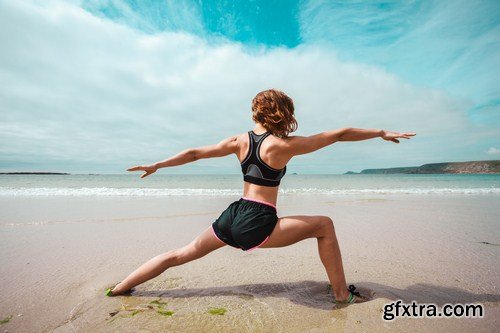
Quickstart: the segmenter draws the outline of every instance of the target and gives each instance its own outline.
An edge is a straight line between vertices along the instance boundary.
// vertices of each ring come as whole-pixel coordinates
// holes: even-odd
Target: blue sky
[[[285,91],[294,99],[299,123],[298,135],[309,135],[325,130],[348,126],[418,132],[417,137],[400,145],[374,140],[352,143],[340,143],[310,155],[297,157],[288,165],[291,173],[339,173],[367,168],[405,166],[436,162],[500,159],[500,85],[497,78],[500,61],[500,1],[154,1],[49,1],[0,1],[0,84],[4,87],[0,92],[0,171],[54,171],[120,173],[131,165],[154,162],[189,147],[214,143],[227,136],[251,129],[250,101],[258,91],[273,87]],[[238,173],[235,156],[221,159],[200,161],[190,165],[162,171],[166,173]]]

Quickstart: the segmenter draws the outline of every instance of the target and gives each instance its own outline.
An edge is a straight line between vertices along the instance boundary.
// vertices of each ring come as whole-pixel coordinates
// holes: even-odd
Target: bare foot
[[[129,294],[133,291],[133,288],[126,290],[122,289],[124,288],[119,285],[122,283],[119,283],[113,287],[108,288],[105,293],[106,295],[107,296],[111,296],[109,297],[115,296]]]

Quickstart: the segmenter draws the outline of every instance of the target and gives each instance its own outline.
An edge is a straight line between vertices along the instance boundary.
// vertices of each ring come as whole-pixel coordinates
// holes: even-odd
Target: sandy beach
[[[189,264],[171,268],[158,277],[138,287],[131,296],[110,298],[103,295],[105,288],[123,278],[140,264],[157,254],[185,245],[211,224],[224,208],[239,196],[145,197],[0,197],[0,260],[1,280],[0,319],[12,316],[10,321],[0,326],[1,332],[69,332],[73,331],[94,332],[338,332],[388,331],[439,332],[498,332],[500,313],[500,268],[498,261],[500,250],[499,199],[498,195],[377,195],[353,196],[289,195],[279,198],[278,215],[317,214],[332,216],[341,247],[348,282],[374,298],[369,302],[337,309],[327,288],[328,280],[317,253],[316,239],[309,239],[286,248],[257,250],[246,253],[227,246]],[[383,305],[398,299],[407,302],[434,303],[441,306],[447,303],[482,303],[485,309],[484,318],[397,318],[392,321],[382,320]],[[223,315],[208,313],[213,308],[226,309]]]

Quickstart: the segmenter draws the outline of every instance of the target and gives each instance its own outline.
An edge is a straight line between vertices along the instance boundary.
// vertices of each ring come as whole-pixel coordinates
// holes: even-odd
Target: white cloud
[[[487,153],[492,155],[496,155],[500,154],[500,149],[498,149],[494,147],[490,147],[487,152]]]
[[[0,159],[4,161],[60,160],[115,165],[113,171],[119,171],[136,162],[158,160],[187,147],[212,143],[232,134],[248,130],[252,124],[250,116],[250,101],[258,91],[272,87],[282,89],[295,100],[300,135],[346,126],[377,128],[416,132],[437,139],[442,135],[441,142],[409,142],[406,149],[397,148],[397,157],[389,157],[396,153],[395,145],[376,146],[369,143],[338,147],[335,154],[325,151],[298,160],[296,166],[305,165],[300,171],[309,171],[314,161],[318,161],[331,172],[343,172],[351,163],[387,163],[390,158],[395,166],[434,157],[446,148],[449,139],[443,136],[468,128],[464,102],[455,100],[442,91],[415,87],[377,67],[339,61],[332,50],[313,45],[247,52],[240,44],[227,41],[213,45],[191,34],[166,32],[150,35],[95,16],[74,5],[55,2],[29,2],[5,1],[0,4],[0,41],[2,48],[0,55],[0,83],[2,87],[0,109],[2,127],[10,130],[0,132]],[[228,161],[201,161],[199,165],[222,165]]]
[[[302,2],[299,18],[301,30],[301,37],[303,41],[325,40],[339,50],[342,56],[382,66],[421,85],[436,87],[444,87],[451,93],[458,96],[466,96],[479,105],[498,98],[500,91],[497,77],[491,69],[497,67],[500,54],[500,27],[498,16],[500,6],[498,1],[469,1],[465,0],[445,1],[403,1],[387,3],[383,6],[374,2],[346,2],[342,4],[338,2],[317,0],[307,0]]]

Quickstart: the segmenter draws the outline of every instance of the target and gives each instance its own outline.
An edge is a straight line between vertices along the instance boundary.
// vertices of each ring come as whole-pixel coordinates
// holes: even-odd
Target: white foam
[[[24,188],[0,187],[0,196],[91,196],[194,196],[230,196],[241,195],[242,191],[238,189],[207,189],[185,188],[124,188],[92,187],[72,188]],[[388,195],[392,194],[411,195],[440,194],[458,194],[465,195],[500,194],[500,188],[390,188],[368,189],[330,189],[308,188],[290,188],[286,189],[281,189],[280,193],[284,195],[339,195],[374,194]]]

